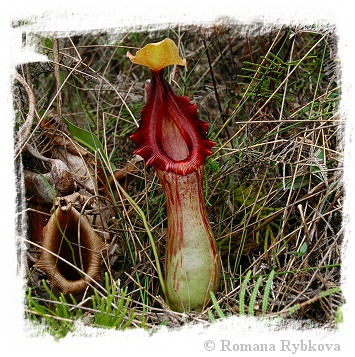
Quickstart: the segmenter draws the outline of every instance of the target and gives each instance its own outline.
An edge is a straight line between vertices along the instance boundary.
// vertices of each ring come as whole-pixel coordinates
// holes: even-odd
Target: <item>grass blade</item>
[[[219,305],[215,296],[213,292],[211,291],[210,290],[210,294],[213,305],[219,318],[225,318],[225,316]]]
[[[245,297],[246,291],[251,274],[251,270],[248,270],[248,271],[242,283],[239,295],[239,313],[240,315],[244,315],[245,313]]]
[[[267,310],[268,306],[269,297],[271,289],[271,287],[275,273],[275,272],[276,271],[272,270],[269,275],[265,288],[264,295],[263,293],[262,308],[262,312],[265,314]]]
[[[262,281],[262,276],[259,276],[252,292],[248,308],[248,314],[252,316],[254,316],[255,312],[255,303],[258,291]]]

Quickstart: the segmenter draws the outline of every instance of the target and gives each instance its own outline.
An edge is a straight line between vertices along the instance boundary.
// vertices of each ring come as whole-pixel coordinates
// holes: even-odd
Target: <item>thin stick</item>
[[[57,113],[60,118],[61,116],[62,99],[61,92],[60,74],[59,55],[59,41],[57,37],[56,33],[54,33],[53,38],[53,49],[54,69],[54,74],[56,82],[56,87],[57,95],[56,99],[57,105]]]
[[[29,107],[25,122],[21,127],[18,132],[18,141],[15,148],[15,152],[19,152],[23,149],[23,145],[27,140],[30,134],[33,123],[35,110],[36,102],[35,96],[31,88],[21,75],[16,71],[14,76],[17,81],[24,87],[28,96],[29,103]]]

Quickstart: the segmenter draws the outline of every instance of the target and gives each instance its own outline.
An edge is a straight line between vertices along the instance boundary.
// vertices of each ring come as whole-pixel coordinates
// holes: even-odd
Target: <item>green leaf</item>
[[[63,120],[67,125],[67,127],[74,139],[88,148],[94,151],[101,151],[103,152],[102,146],[98,138],[92,133],[76,126],[67,120],[68,119],[63,118]]]
[[[258,291],[262,281],[262,276],[259,276],[257,281],[255,285],[252,293],[251,296],[249,303],[248,310],[248,314],[253,316],[255,312],[255,303]]]
[[[301,246],[299,252],[299,253],[303,255],[305,254],[307,250],[307,245],[305,241]]]
[[[51,39],[47,37],[44,39],[44,46],[50,49],[53,49],[53,43]]]
[[[100,141],[99,140],[96,135],[93,134],[93,133],[78,127],[67,120],[67,119],[63,118],[63,121],[67,124],[67,128],[72,135],[74,139],[78,141],[78,142],[91,150],[95,152],[97,151],[105,161],[105,162],[110,164],[113,171],[117,170],[116,169],[114,164],[108,160],[102,146]]]
[[[344,319],[343,321],[343,315],[342,308],[343,307],[339,306],[336,311],[335,316],[335,322],[338,324],[343,323]]]
[[[208,309],[207,313],[209,318],[211,322],[211,323],[215,323],[216,321],[216,320],[213,315],[210,309],[209,311]]]
[[[335,288],[331,288],[325,291],[320,292],[319,295],[320,298],[323,298],[336,293],[340,293],[342,291],[341,288],[337,287],[333,287]]]
[[[239,311],[240,315],[244,315],[245,313],[244,306],[245,308],[245,295],[248,284],[251,275],[251,271],[250,269],[247,273],[241,286],[239,297]]]
[[[217,314],[219,317],[220,318],[224,318],[225,316],[219,305],[215,296],[213,292],[211,291],[210,290],[210,294],[212,302]]]
[[[60,71],[60,83],[63,84],[65,80],[66,76],[65,78],[65,72],[64,71]]]
[[[290,251],[289,254],[293,254],[297,256],[299,258],[303,256],[307,251],[307,244],[308,243],[304,242],[299,249],[299,251]]]
[[[262,310],[264,314],[266,313],[268,305],[269,298],[271,287],[275,273],[275,272],[276,271],[272,270],[269,275],[268,280],[267,280],[263,296],[262,305]]]

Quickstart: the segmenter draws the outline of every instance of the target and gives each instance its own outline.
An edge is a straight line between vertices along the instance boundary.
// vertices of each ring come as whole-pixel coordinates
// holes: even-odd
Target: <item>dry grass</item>
[[[198,104],[199,118],[210,123],[209,137],[217,142],[213,155],[206,162],[206,198],[209,216],[220,250],[223,275],[215,304],[201,314],[182,315],[169,310],[162,301],[156,265],[147,229],[151,232],[163,267],[166,225],[165,202],[154,170],[139,162],[129,177],[127,191],[136,206],[116,191],[101,201],[101,212],[86,212],[95,217],[109,211],[99,226],[92,224],[111,247],[105,254],[103,271],[108,271],[112,282],[117,280],[131,299],[129,308],[136,311],[135,326],[154,328],[164,324],[175,328],[188,321],[209,323],[219,317],[244,313],[243,306],[248,307],[247,313],[311,321],[318,324],[333,325],[338,319],[339,307],[344,303],[340,290],[343,185],[342,180],[342,132],[344,124],[337,111],[341,91],[337,70],[335,29],[294,28],[260,29],[245,29],[225,24],[227,26],[206,29],[189,27],[156,32],[129,33],[115,36],[106,33],[58,39],[36,36],[41,52],[48,54],[50,62],[24,65],[17,70],[33,88],[35,112],[31,130],[27,135],[22,128],[30,113],[31,104],[24,87],[17,83],[14,88],[17,117],[16,134],[45,156],[50,154],[53,144],[39,124],[49,113],[56,118],[63,116],[76,125],[92,130],[102,143],[107,158],[118,168],[123,168],[132,157],[134,146],[129,137],[137,126],[144,101],[144,83],[150,77],[146,69],[132,65],[125,55],[128,50],[134,52],[148,43],[170,37],[178,43],[188,64],[187,70],[172,67],[167,73],[176,92],[187,95]],[[28,243],[26,270],[29,284],[37,298],[47,305],[48,295],[40,283],[45,276],[32,265],[38,258],[40,246]],[[48,165],[19,147],[18,154],[27,170],[48,171]],[[112,169],[91,152],[94,170],[101,165],[109,173]],[[90,190],[81,185],[82,193],[101,198],[102,191]],[[67,135],[60,120],[55,122],[58,134]],[[27,196],[29,211],[38,210]],[[86,315],[93,313],[81,306]],[[274,274],[273,280],[268,282],[269,274]],[[137,205],[144,216],[137,213]],[[24,237],[29,243],[32,237]]]

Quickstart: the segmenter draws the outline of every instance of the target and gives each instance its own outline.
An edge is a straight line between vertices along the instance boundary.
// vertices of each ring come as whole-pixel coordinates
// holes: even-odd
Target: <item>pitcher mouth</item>
[[[154,166],[161,170],[170,171],[180,175],[185,175],[194,171],[204,162],[205,157],[212,154],[212,148],[215,144],[213,141],[206,139],[208,124],[198,119],[196,105],[191,103],[187,97],[183,97],[176,95],[164,77],[164,69],[157,71],[151,71],[152,78],[150,83],[146,89],[147,93],[147,101],[145,106],[141,113],[141,120],[140,127],[131,135],[131,139],[136,143],[137,147],[134,153],[141,156],[145,159],[147,166]]]
[[[80,294],[84,292],[88,285],[92,284],[100,278],[101,266],[101,251],[107,246],[96,234],[85,217],[81,216],[77,210],[70,205],[64,209],[59,206],[49,220],[43,231],[43,239],[42,243],[43,249],[39,260],[36,264],[36,267],[44,271],[50,280],[52,288],[56,288],[65,295],[70,294]],[[78,229],[80,229],[80,239],[78,236]]]

